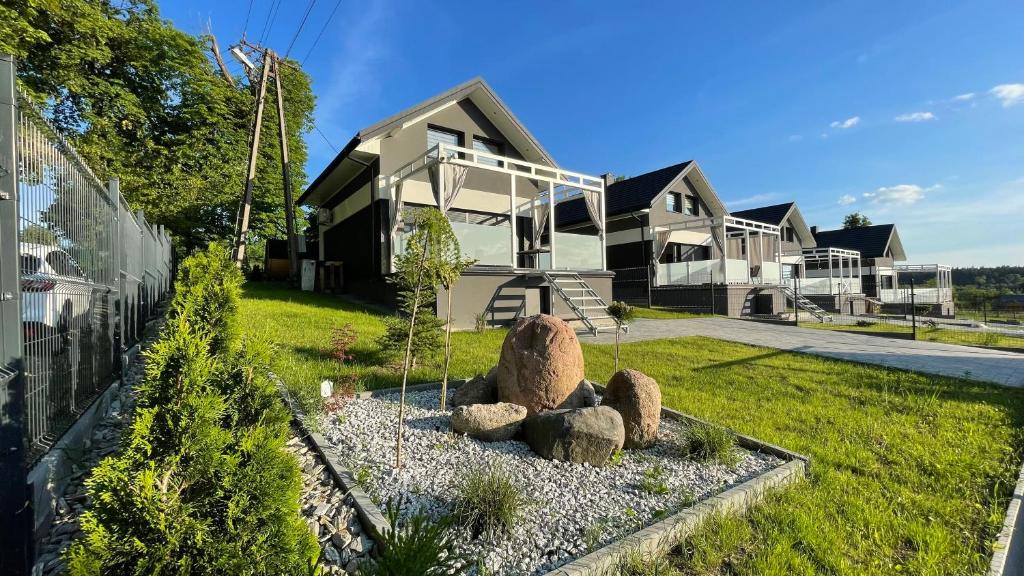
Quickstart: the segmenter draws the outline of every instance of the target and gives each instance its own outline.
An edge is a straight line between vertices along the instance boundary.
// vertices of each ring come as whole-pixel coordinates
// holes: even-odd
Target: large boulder
[[[487,442],[503,441],[513,438],[519,431],[522,422],[527,416],[527,411],[525,407],[508,403],[498,403],[494,404],[476,404],[459,406],[454,409],[451,416],[451,422],[453,430]]]
[[[626,369],[614,374],[608,384],[602,399],[602,406],[614,408],[622,417],[625,429],[625,448],[646,448],[656,441],[660,424],[661,406],[661,395],[659,386],[655,380],[636,370]]]
[[[497,402],[498,398],[497,389],[497,368],[492,368],[486,376],[478,375],[457,387],[451,395],[449,405],[453,407],[476,404],[491,404]]]
[[[597,407],[546,411],[526,419],[522,425],[524,439],[534,452],[547,459],[577,463],[588,463],[595,466],[602,466],[606,464],[613,452],[623,447],[625,433],[621,416],[617,411],[609,407],[599,406]]]
[[[575,333],[567,323],[556,317],[542,314],[519,319],[507,335],[502,346],[497,375],[498,399],[503,402],[509,402],[525,406],[531,415],[547,410],[558,408],[576,391],[584,377],[584,362],[581,348]]]

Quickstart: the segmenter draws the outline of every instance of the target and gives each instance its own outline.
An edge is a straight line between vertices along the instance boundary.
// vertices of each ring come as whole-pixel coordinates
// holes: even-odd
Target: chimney
[[[609,173],[602,174],[602,179],[604,180],[604,184],[606,188],[612,184],[615,180],[615,175],[609,172]]]
[[[811,226],[810,229],[812,236],[816,236],[818,231],[818,227],[816,226]]]

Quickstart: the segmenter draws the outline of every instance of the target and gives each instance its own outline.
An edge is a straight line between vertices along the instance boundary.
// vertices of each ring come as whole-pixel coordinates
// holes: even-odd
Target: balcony
[[[775,285],[781,283],[781,235],[777,226],[729,216],[704,218],[652,228],[656,258],[661,256],[672,232],[678,230],[705,231],[711,236],[711,250],[717,257],[711,259],[661,264],[656,267],[656,285],[744,284]]]

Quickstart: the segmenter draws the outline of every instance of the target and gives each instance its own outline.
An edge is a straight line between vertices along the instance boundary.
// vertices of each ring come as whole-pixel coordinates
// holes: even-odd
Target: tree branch
[[[225,79],[230,85],[235,86],[235,79],[228,69],[225,62],[222,57],[216,37],[212,34],[212,30],[209,34],[211,45],[211,50],[222,74]]]

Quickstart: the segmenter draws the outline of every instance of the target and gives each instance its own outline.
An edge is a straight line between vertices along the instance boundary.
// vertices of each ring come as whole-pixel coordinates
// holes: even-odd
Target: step
[[[597,296],[574,296],[569,298],[569,300],[573,301],[580,300],[601,300],[601,298]]]
[[[605,310],[608,308],[605,306],[578,306],[577,308],[581,310]]]

